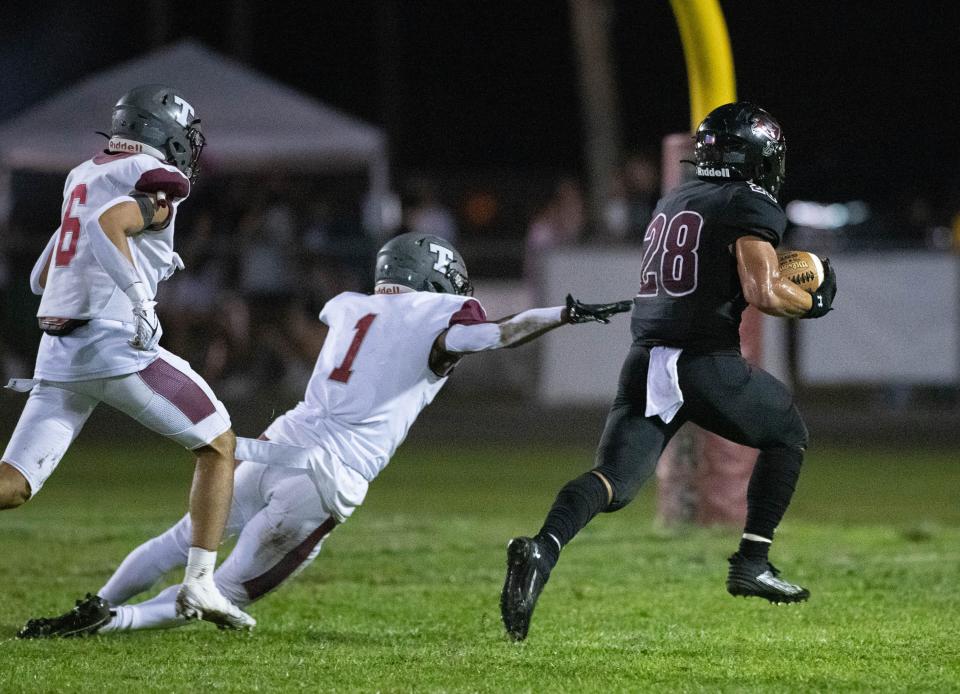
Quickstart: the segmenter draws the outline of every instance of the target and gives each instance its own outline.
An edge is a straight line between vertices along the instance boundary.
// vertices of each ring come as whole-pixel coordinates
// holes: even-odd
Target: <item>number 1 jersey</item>
[[[767,191],[751,182],[710,183],[697,180],[680,185],[660,200],[645,234],[641,267],[641,285],[634,302],[631,326],[635,341],[646,346],[680,347],[693,352],[739,351],[739,327],[742,313],[746,306],[738,274],[733,244],[742,236],[756,236],[778,246],[786,226],[786,217],[778,203]]]
[[[384,468],[421,411],[432,401],[448,378],[432,373],[428,362],[433,345],[439,334],[452,325],[486,322],[486,317],[478,301],[469,297],[426,292],[369,295],[347,292],[332,298],[322,309],[319,319],[330,327],[306,390],[305,399],[284,416],[295,431],[286,428],[290,442],[300,445],[322,445],[370,482]]]

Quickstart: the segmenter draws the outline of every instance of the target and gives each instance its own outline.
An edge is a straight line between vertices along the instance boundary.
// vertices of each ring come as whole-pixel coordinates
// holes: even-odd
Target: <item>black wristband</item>
[[[830,303],[821,291],[811,293],[812,303],[811,308],[799,318],[806,319],[812,319],[822,317],[832,310]]]

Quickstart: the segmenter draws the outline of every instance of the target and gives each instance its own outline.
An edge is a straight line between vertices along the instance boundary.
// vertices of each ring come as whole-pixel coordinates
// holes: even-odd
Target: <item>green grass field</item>
[[[812,453],[772,557],[790,577],[812,588],[809,604],[778,607],[725,595],[725,558],[735,546],[737,531],[715,529],[666,532],[653,527],[651,489],[625,511],[600,517],[566,550],[541,600],[527,643],[512,644],[503,637],[497,609],[508,537],[535,531],[560,484],[590,463],[591,450],[404,450],[371,489],[367,504],[329,538],[317,562],[293,582],[251,609],[260,624],[252,635],[221,633],[206,623],[168,632],[146,632],[58,642],[20,642],[12,634],[27,617],[61,611],[86,591],[99,588],[126,551],[178,518],[184,506],[191,468],[186,453],[152,440],[127,447],[78,444],[38,498],[20,510],[0,514],[0,690],[5,691],[608,691],[797,691],[960,691],[960,466],[954,453],[908,453],[828,450]]]

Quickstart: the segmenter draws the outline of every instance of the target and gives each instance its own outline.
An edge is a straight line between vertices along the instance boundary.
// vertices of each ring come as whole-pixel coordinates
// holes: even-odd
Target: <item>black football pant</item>
[[[621,371],[618,392],[607,419],[597,453],[596,468],[612,487],[612,501],[608,503],[608,491],[597,475],[588,472],[569,482],[560,492],[539,534],[552,536],[562,547],[599,512],[619,510],[628,504],[653,472],[666,445],[683,423],[691,421],[705,429],[737,443],[761,450],[749,483],[747,497],[748,512],[745,532],[771,539],[793,495],[809,435],[787,387],[764,370],[751,366],[736,353],[681,354],[678,363],[678,376],[685,403],[668,425],[657,416],[645,417],[649,350],[634,344]],[[553,544],[546,544],[552,560],[556,560]]]
[[[614,499],[608,510],[617,510],[631,501],[645,481],[654,473],[657,462],[666,445],[682,424],[688,421],[736,443],[759,449],[762,453],[801,455],[807,444],[807,429],[786,386],[768,373],[750,365],[738,354],[681,354],[678,364],[678,373],[684,404],[670,423],[666,424],[658,417],[645,417],[647,372],[650,352],[645,347],[633,345],[621,371],[617,396],[610,410],[597,452],[596,469],[613,485]]]

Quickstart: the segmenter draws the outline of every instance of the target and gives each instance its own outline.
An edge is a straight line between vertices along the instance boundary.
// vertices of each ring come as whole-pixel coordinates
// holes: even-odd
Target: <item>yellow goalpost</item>
[[[736,100],[736,91],[732,52],[724,16],[718,0],[671,0],[671,6],[679,28],[686,64],[690,97],[691,133],[700,121],[715,107]]]

